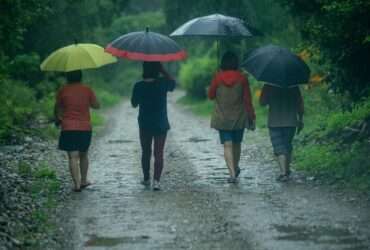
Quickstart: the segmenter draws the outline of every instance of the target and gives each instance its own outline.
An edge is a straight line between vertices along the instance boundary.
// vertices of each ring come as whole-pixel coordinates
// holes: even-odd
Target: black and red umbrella
[[[145,61],[158,61],[162,62],[182,60],[186,58],[186,52],[173,40],[167,36],[154,32],[150,31],[147,27],[145,31],[132,32],[121,36],[112,42],[106,47],[105,51],[115,56],[125,58],[130,60]]]

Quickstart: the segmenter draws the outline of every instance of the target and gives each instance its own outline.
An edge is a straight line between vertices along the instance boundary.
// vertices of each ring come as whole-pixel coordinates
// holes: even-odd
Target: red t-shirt
[[[91,88],[81,83],[72,83],[66,85],[58,91],[56,99],[57,104],[59,108],[62,112],[62,130],[68,130],[89,131],[92,129],[90,121],[90,114],[89,110],[92,104],[96,102],[96,98],[95,94]]]

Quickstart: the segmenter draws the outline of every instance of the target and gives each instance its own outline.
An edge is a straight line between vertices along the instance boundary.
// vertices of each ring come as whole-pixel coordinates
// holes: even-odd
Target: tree
[[[309,1],[299,0],[278,0],[283,6],[287,6],[298,22],[304,41],[321,53],[323,59],[330,64],[328,76],[332,88],[341,93],[349,92],[354,101],[359,100],[361,97],[369,95],[370,87],[370,65],[369,61],[370,57],[370,41],[369,37],[370,23],[370,1],[366,0],[313,0]]]

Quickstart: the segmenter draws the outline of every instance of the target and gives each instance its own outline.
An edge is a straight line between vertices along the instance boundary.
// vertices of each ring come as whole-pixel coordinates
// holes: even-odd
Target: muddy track
[[[208,120],[196,117],[174,103],[180,93],[174,93],[169,104],[169,115],[172,127],[168,137],[165,153],[165,167],[162,179],[162,191],[154,192],[141,186],[140,151],[136,118],[137,110],[132,109],[127,102],[115,108],[109,116],[109,123],[103,134],[95,140],[91,153],[91,165],[90,178],[95,184],[79,194],[71,194],[71,199],[65,206],[65,228],[70,231],[70,238],[65,243],[64,249],[252,249],[285,249],[359,250],[370,248],[370,207],[368,203],[341,199],[329,189],[305,182],[298,177],[288,184],[280,184],[275,182],[277,168],[271,156],[271,149],[266,138],[259,132],[245,134],[241,164],[242,171],[239,185],[226,184],[227,174],[216,132],[210,129]]]

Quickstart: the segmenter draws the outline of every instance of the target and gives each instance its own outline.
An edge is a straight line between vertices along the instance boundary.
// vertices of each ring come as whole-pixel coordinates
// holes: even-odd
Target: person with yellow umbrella
[[[44,60],[40,67],[44,71],[53,71],[66,72],[67,84],[60,89],[56,95],[55,108],[54,110],[56,125],[61,127],[61,132],[59,138],[59,149],[66,151],[69,159],[69,167],[74,185],[74,191],[79,192],[84,188],[91,184],[87,178],[89,164],[88,155],[88,150],[91,142],[92,130],[90,119],[90,108],[99,109],[100,105],[93,90],[82,82],[82,69],[97,68],[103,65],[116,62],[116,58],[104,52],[103,48],[94,44],[75,44],[59,49],[54,52]]]

